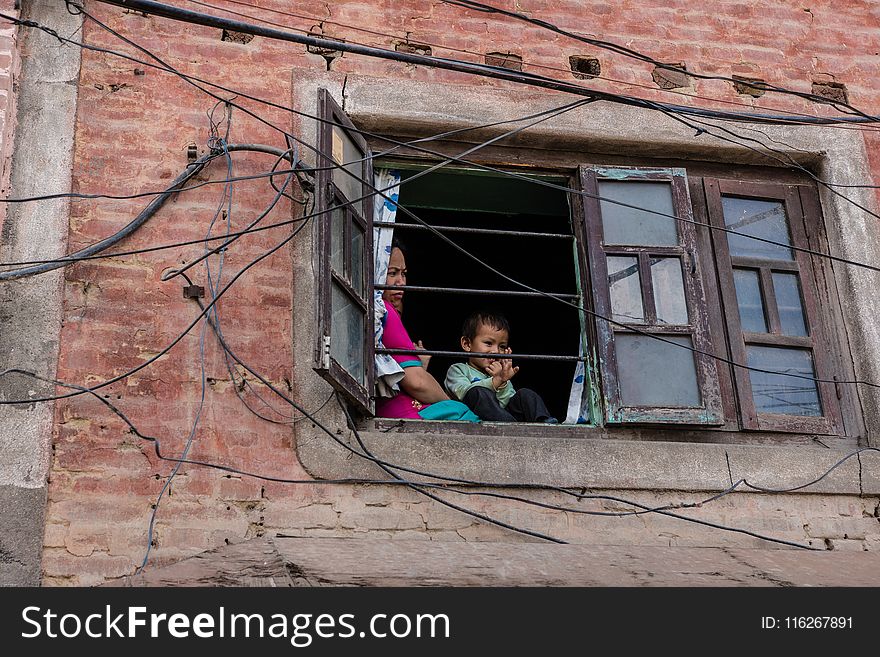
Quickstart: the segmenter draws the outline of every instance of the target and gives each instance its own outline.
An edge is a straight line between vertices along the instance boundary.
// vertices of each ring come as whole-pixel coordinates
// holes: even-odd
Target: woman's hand
[[[427,369],[432,356],[427,354],[425,355],[417,355],[422,364],[423,369]],[[419,342],[414,343],[414,348],[418,350],[424,350],[425,348],[421,340],[417,341]]]

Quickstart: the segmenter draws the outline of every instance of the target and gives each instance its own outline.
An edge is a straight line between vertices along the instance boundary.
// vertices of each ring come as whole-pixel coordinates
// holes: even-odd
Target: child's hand
[[[519,370],[519,366],[513,366],[512,359],[507,358],[500,361],[502,364],[502,369],[501,376],[505,382],[509,381]],[[505,352],[507,354],[511,354],[512,350],[508,347]]]
[[[423,369],[427,369],[430,361],[432,357],[431,355],[418,355],[419,358],[422,364]],[[414,348],[418,350],[424,350],[425,348],[421,340],[413,344]]]
[[[492,378],[492,382],[493,388],[497,390],[499,388],[504,384],[504,380],[501,378],[503,371],[503,364],[498,360],[490,362],[485,368],[485,373]]]
[[[492,381],[493,387],[497,390],[503,386],[518,372],[519,368],[512,365],[511,359],[499,359],[490,363],[486,368],[486,373],[492,377]],[[511,353],[509,348],[503,353]]]

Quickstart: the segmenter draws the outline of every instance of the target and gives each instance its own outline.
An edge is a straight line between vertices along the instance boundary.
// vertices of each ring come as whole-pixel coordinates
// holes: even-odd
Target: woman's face
[[[390,256],[388,270],[385,285],[406,285],[406,278],[407,274],[405,258],[401,250],[397,248],[393,248]],[[393,306],[402,315],[404,290],[384,290],[382,298]]]

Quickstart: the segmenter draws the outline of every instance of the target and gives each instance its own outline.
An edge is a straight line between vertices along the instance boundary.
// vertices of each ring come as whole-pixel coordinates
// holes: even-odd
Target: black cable
[[[410,487],[434,500],[472,516],[519,533],[538,537],[552,542],[566,544],[566,541],[518,527],[455,505],[437,496],[420,489],[420,484],[413,482]],[[803,549],[812,550],[817,549],[811,547],[785,540],[765,536],[748,530],[726,526],[721,524],[680,515],[666,510],[656,509],[654,512],[721,530],[745,534],[760,539]],[[363,442],[344,403],[339,399],[340,406],[347,419],[349,427],[361,448],[368,457],[373,456]],[[634,502],[618,499],[616,500],[647,510],[652,508]],[[384,465],[379,466],[391,476],[398,476],[390,469]],[[468,494],[467,492],[449,489],[453,492]],[[524,498],[516,498],[520,501],[530,502]],[[544,502],[537,505],[543,506]],[[572,510],[566,508],[560,510]]]
[[[153,363],[167,353],[188,334],[191,329],[208,313],[219,300],[246,271],[274,253],[293,239],[309,221],[305,220],[292,233],[279,243],[242,268],[215,296],[206,306],[204,310],[177,336],[165,347],[145,361],[124,373],[88,388],[88,392],[100,389],[128,377]],[[82,391],[50,397],[36,398],[21,400],[0,400],[0,405],[26,404],[63,399],[84,394]],[[0,379],[13,370],[8,369],[0,372]]]
[[[597,100],[606,100],[632,106],[644,106],[644,100],[636,97],[599,91],[540,75],[514,72],[509,69],[451,59],[406,53],[358,45],[335,40],[295,34],[287,31],[263,27],[192,11],[149,0],[97,0],[102,2],[182,22],[229,30],[322,48],[450,70],[499,79],[585,96]],[[789,117],[769,116],[750,113],[726,112],[680,105],[663,104],[669,109],[700,116],[721,116],[756,122],[789,123]],[[830,119],[822,117],[811,117],[810,123],[820,124],[850,122],[862,123],[879,121],[875,117],[859,116]],[[74,7],[76,11],[96,20],[71,0],[65,0],[69,8]]]
[[[55,259],[46,263],[16,270],[0,272],[0,281],[12,280],[28,276],[45,273],[61,267],[71,261],[89,257],[106,249],[121,241],[133,233],[146,223],[164,204],[171,196],[179,191],[178,187],[198,173],[212,160],[219,155],[212,152],[200,158],[186,168],[172,183],[167,189],[158,196],[127,225],[112,235],[81,250],[62,258]],[[283,152],[271,147],[258,144],[229,144],[229,150],[241,151],[266,152],[278,151],[276,155]]]
[[[516,285],[564,303],[590,315],[608,322],[612,324],[627,328],[638,334],[642,334],[647,337],[698,353],[739,368],[780,376],[785,376],[804,379],[822,383],[849,384],[859,384],[871,386],[880,387],[880,385],[861,381],[845,381],[825,380],[814,377],[809,377],[802,375],[751,367],[711,353],[668,340],[660,336],[621,323],[609,318],[604,317],[592,311],[572,303],[557,298],[552,295],[518,282],[486,264],[477,257],[467,251],[458,245],[453,241],[429,225],[404,207],[398,206],[404,213],[431,230],[439,237],[487,269]],[[180,76],[192,84],[194,84],[184,76],[155,56],[133,42],[119,34],[79,8],[79,11],[83,13],[96,23],[112,33],[119,38],[139,49],[145,52],[160,62],[169,70]],[[447,161],[421,172],[412,178],[425,174],[449,163],[449,159]],[[390,200],[388,196],[378,190],[370,182],[361,180],[361,182],[366,184],[387,200]],[[484,146],[492,141],[480,145],[462,154],[462,156]],[[216,96],[196,85],[193,85],[209,95],[216,98]],[[256,117],[268,125],[271,125],[260,117]],[[251,116],[257,116],[252,113],[248,112]],[[0,402],[1,403],[16,403],[14,402]],[[68,7],[72,4],[68,1]],[[529,126],[524,126],[521,130]]]
[[[188,81],[199,80],[199,82],[213,86],[227,91],[231,91],[224,87],[189,76],[187,76],[173,68],[163,62],[163,67],[156,67],[155,65],[149,64],[114,51],[107,51],[103,49],[97,49],[99,50],[120,56],[128,58],[146,65],[153,66],[167,72],[171,72]],[[653,214],[657,214],[663,216],[668,216],[677,220],[692,223],[696,225],[705,225],[711,229],[718,230],[734,234],[741,234],[736,231],[733,231],[724,227],[719,227],[712,225],[693,221],[654,211],[645,209],[644,211]],[[826,257],[849,264],[871,268],[871,266],[863,263],[858,263],[819,252],[812,251],[801,247],[795,247],[788,245],[784,245],[799,251],[803,251],[822,257]],[[326,119],[322,119],[279,105],[272,103],[271,102],[241,93],[237,94],[251,99],[275,107],[289,111],[310,118],[321,121],[326,121]],[[398,142],[367,131],[357,130],[355,131],[364,135],[381,138],[392,143],[397,144],[397,147],[407,146],[411,146],[421,140],[416,140],[412,142]],[[91,15],[86,14],[105,29],[109,31],[119,38],[124,40],[132,45],[149,54],[159,61],[162,61],[150,53],[133,42],[127,39],[90,16]],[[637,206],[629,206],[624,203],[610,199],[602,199],[598,196],[585,193],[579,190],[574,190],[557,186],[557,188],[574,193],[586,196],[590,196],[627,207],[632,207],[638,209]],[[474,163],[471,163],[464,160],[456,160],[466,164],[477,166],[489,170],[495,171],[509,176],[516,177],[514,174],[495,169]],[[782,244],[758,237],[748,236],[759,241],[766,241],[773,244],[780,245]],[[827,186],[829,185],[836,186],[834,183],[823,181],[817,177],[813,176],[815,180]],[[856,187],[873,188],[878,186],[868,185],[845,185],[848,187]],[[447,135],[462,131],[476,129],[477,127],[449,131],[451,132],[445,134]],[[863,209],[867,212],[871,213],[860,205],[842,195],[841,196],[848,200],[861,209]],[[291,135],[290,135],[276,126],[272,126],[284,134],[287,139],[291,139]],[[551,184],[544,181],[539,181],[522,177],[522,179],[537,183]],[[374,157],[381,157],[396,149],[392,148],[380,154],[378,154]],[[300,142],[307,146],[313,150],[318,151],[313,146]],[[426,140],[437,139],[444,135],[424,139]],[[426,149],[416,149],[435,154],[437,154],[433,151],[426,151]],[[71,42],[82,47],[86,47],[85,44],[79,44],[75,42]],[[261,118],[253,114],[249,113],[252,117]],[[329,168],[336,168],[341,165],[335,165]],[[268,125],[268,122],[262,121]],[[482,128],[487,126],[478,126]],[[501,124],[505,122],[497,122]],[[43,29],[42,26],[37,26]],[[485,124],[488,125],[495,125],[493,124]],[[241,108],[241,107],[237,105],[235,106]]]
[[[670,508],[685,508],[700,507],[732,492],[742,483],[747,483],[743,479],[719,493],[700,502],[650,507],[615,496],[576,493],[568,489],[542,484],[512,484],[504,482],[480,482],[438,476],[456,483],[493,488],[533,489],[562,493],[580,499],[609,500],[643,509],[639,512],[597,512],[545,504],[534,500],[484,491],[462,491],[452,488],[447,484],[438,484],[427,482],[412,482],[396,477],[392,480],[355,478],[294,480],[253,473],[229,466],[191,459],[169,457],[162,454],[160,440],[156,437],[147,435],[138,430],[128,417],[111,402],[88,388],[43,377],[22,369],[15,369],[8,372],[22,374],[49,383],[79,390],[93,396],[123,420],[132,434],[153,444],[157,458],[171,462],[195,465],[278,483],[323,485],[362,484],[419,486],[466,494],[505,498],[560,510],[593,515],[613,515],[617,516],[640,515],[647,513],[662,513],[671,517],[728,531],[743,533],[760,539],[806,549],[815,549],[810,547],[740,529],[672,513],[663,513]],[[342,442],[307,411],[268,384],[280,396],[300,410],[322,430],[354,454],[375,462],[385,464],[381,460],[359,452]],[[766,492],[788,492],[804,488],[820,481],[845,460],[863,451],[880,451],[875,448],[864,448],[849,454],[818,478],[801,486],[785,489],[762,489]],[[435,478],[436,474],[425,473],[392,464],[385,465]]]
[[[583,36],[563,29],[547,21],[533,18],[521,13],[507,10],[471,0],[442,0],[445,4],[456,5],[464,8],[482,12],[502,15],[537,26],[560,35],[607,50],[671,71],[682,72],[681,68],[655,59],[636,50],[611,42]],[[873,122],[880,120],[876,117],[868,114],[846,102],[833,100],[811,93],[794,90],[764,82],[754,82],[716,75],[702,74],[690,71],[684,71],[688,76],[700,79],[722,81],[739,84],[758,90],[795,96],[815,103],[832,106],[839,111],[844,108],[861,117]]]
[[[306,16],[236,0],[224,0],[231,4],[245,6],[249,8],[314,22],[319,22],[373,35],[393,39],[403,38],[412,45],[421,45],[481,57],[483,53],[452,47],[422,39],[411,41],[408,33],[404,36],[375,31],[343,22]],[[279,23],[197,0],[186,0],[191,3],[235,15],[245,19],[285,29],[311,34],[308,30]],[[653,92],[657,91],[682,95],[677,90],[661,88],[601,75],[596,75],[593,79],[634,87],[646,88]],[[717,103],[768,110],[770,108],[698,94],[687,93],[687,96]],[[567,75],[571,73],[571,69],[529,62],[524,62],[528,66],[555,71]],[[835,128],[856,130],[866,132],[878,132],[880,129],[866,125],[836,125]],[[793,117],[811,118],[815,115],[783,109],[772,110]],[[367,47],[372,44],[360,42],[353,42]]]

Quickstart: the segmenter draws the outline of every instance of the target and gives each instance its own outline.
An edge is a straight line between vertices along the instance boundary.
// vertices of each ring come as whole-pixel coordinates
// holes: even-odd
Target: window
[[[372,234],[372,189],[362,181],[372,180],[372,165],[367,146],[348,118],[323,88],[319,93],[319,115],[325,122],[319,123],[318,135],[319,153],[316,186],[316,210],[323,211],[316,219],[318,302],[317,312],[318,340],[315,351],[315,370],[349,398],[362,412],[372,412],[371,392],[373,385],[373,343],[364,336],[372,334]]]
[[[708,335],[707,308],[697,264],[695,225],[674,218],[693,220],[684,170],[634,169],[583,167],[581,173],[587,232],[589,261],[596,314],[596,339],[600,356],[606,423],[637,422],[719,425],[723,423],[715,358],[705,355],[714,353]],[[637,208],[647,208],[660,214],[652,214]]]
[[[566,417],[577,361],[585,363],[581,418],[588,424],[612,427],[626,425],[845,435],[838,388],[815,380],[840,377],[844,351],[829,326],[836,302],[826,283],[826,273],[803,248],[828,249],[807,235],[821,233],[822,220],[813,186],[775,181],[766,169],[745,175],[765,182],[730,180],[717,176],[718,166],[608,166],[579,162],[549,170],[528,169],[526,176],[552,185],[543,187],[476,168],[447,167],[419,178],[411,174],[435,163],[401,156],[393,164],[404,169],[399,202],[510,277],[584,307],[586,313],[527,292],[491,274],[400,214],[395,228],[422,263],[409,262],[406,323],[409,333],[435,351],[458,351],[459,324],[470,310],[488,304],[509,316],[515,353],[534,354],[517,383],[539,390],[556,416]],[[324,355],[323,372],[363,410],[370,412],[372,347],[370,282],[372,274],[371,213],[365,202],[343,210],[346,200],[370,192],[344,171],[324,172],[318,209],[328,209],[330,218],[321,222],[323,320],[318,349]],[[372,181],[367,148],[338,107],[322,93],[322,107],[333,124],[318,126],[323,156]],[[432,372],[439,381],[454,358],[437,354],[432,361]],[[584,192],[565,194],[565,186]]]
[[[807,249],[805,218],[801,196],[810,194],[808,188],[800,189],[796,186],[707,179],[705,183],[708,211],[713,225],[736,231],[738,235],[715,232],[719,283],[725,307],[732,360],[756,369],[733,368],[743,428],[829,434],[838,432],[839,414],[835,385],[831,383],[817,383],[814,378],[832,380],[835,374],[829,365],[828,341],[823,335],[812,263],[808,254],[782,245]],[[819,217],[809,217],[809,223],[815,226]],[[781,375],[776,372],[795,374],[802,378]]]

